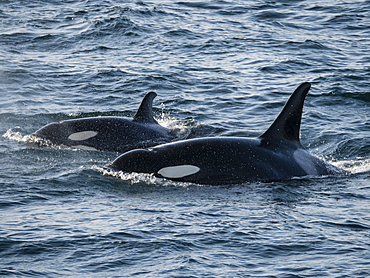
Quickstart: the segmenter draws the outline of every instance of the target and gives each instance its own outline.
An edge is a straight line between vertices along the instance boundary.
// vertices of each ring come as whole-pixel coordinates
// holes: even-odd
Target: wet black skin
[[[304,100],[310,88],[310,83],[303,83],[294,92],[277,118],[267,131],[255,139],[239,137],[223,137],[190,139],[162,145],[147,149],[132,150],[121,155],[108,166],[112,169],[127,172],[149,173],[159,177],[163,177],[174,180],[204,184],[221,184],[240,183],[259,180],[266,181],[281,180],[310,175],[320,176],[324,175],[343,174],[343,171],[313,156],[302,147],[299,138],[299,133]],[[167,167],[173,167],[180,165],[191,165],[199,168],[198,172],[176,177],[167,177],[160,174],[160,170]]]
[[[175,136],[177,130],[171,130],[159,125],[153,117],[152,108],[152,103],[157,93],[149,92],[144,98],[136,114],[132,119],[121,117],[97,117],[83,118],[52,123],[49,124],[36,131],[33,135],[41,140],[36,141],[41,145],[46,145],[50,144],[59,145],[63,145],[71,147],[76,146],[82,146],[100,150],[104,150],[120,152],[124,152],[136,148],[152,146],[161,143],[171,141]],[[96,132],[96,136],[83,140],[71,140],[69,136],[76,133],[84,131],[91,131]]]

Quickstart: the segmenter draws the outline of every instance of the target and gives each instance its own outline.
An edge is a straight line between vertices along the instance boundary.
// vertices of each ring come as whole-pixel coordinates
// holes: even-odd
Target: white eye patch
[[[165,167],[159,170],[158,173],[159,174],[164,177],[167,178],[180,178],[194,174],[201,170],[200,169],[200,168],[196,166],[192,165],[177,165],[179,166],[175,166]]]
[[[86,140],[95,136],[98,134],[96,131],[81,131],[83,132],[78,132],[70,134],[68,138],[69,139],[75,141],[81,141]]]

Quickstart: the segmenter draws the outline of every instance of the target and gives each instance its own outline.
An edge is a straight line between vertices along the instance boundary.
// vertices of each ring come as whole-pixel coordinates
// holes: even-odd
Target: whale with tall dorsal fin
[[[253,181],[267,181],[286,180],[294,177],[313,176],[322,176],[340,174],[345,174],[346,172],[310,154],[300,143],[300,129],[304,100],[311,86],[309,82],[300,85],[291,96],[279,115],[268,129],[260,136],[254,139],[239,137],[211,137],[192,139],[159,145],[151,148],[134,150],[124,153],[113,161],[108,167],[113,170],[127,172],[149,173],[157,177],[164,178],[171,180],[204,184],[226,184],[241,183]]]
[[[144,97],[133,119],[122,117],[111,117],[107,116],[97,117],[90,117],[51,123],[36,131],[32,136],[36,138],[35,142],[39,145],[43,146],[52,145],[62,145],[75,148],[94,150],[103,150],[120,152],[124,152],[136,148],[152,146],[161,143],[170,141],[176,137],[176,130],[168,129],[162,126],[154,119],[152,109],[153,100],[158,95],[154,92],[149,92]]]

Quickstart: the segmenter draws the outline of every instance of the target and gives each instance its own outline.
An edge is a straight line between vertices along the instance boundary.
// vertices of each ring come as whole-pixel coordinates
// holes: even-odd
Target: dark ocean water
[[[333,277],[370,277],[370,1],[160,1],[6,1],[0,1],[0,195],[0,275],[15,277]],[[356,174],[350,177],[299,179],[283,182],[219,186],[203,186],[167,181],[139,174],[126,174],[119,177],[106,176],[101,168],[117,157],[117,153],[87,151],[64,148],[33,148],[27,144],[26,136],[49,122],[98,115],[133,116],[145,92],[155,91],[159,94],[154,103],[156,116],[163,125],[181,127],[193,136],[258,136],[269,126],[295,88],[306,80],[313,84],[305,105],[302,126],[302,143],[312,152],[330,162]]]

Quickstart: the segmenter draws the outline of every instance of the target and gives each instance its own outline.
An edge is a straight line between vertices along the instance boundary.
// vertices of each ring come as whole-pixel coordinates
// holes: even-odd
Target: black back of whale
[[[173,180],[205,184],[220,184],[241,183],[249,181],[261,180],[265,181],[274,180],[283,180],[306,175],[319,176],[343,173],[343,171],[313,156],[301,146],[299,137],[303,105],[306,96],[310,88],[310,83],[302,83],[294,92],[279,115],[269,128],[259,137],[255,139],[236,137],[201,138],[185,140],[161,145],[148,149],[142,149],[130,151],[117,158],[109,167],[113,169],[128,172],[135,172],[150,173],[156,176]]]
[[[50,144],[63,145],[71,147],[77,147],[122,152],[136,148],[152,146],[159,143],[168,142],[174,135],[173,131],[162,126],[157,123],[153,116],[152,107],[153,99],[158,95],[153,92],[149,92],[144,97],[133,119],[121,117],[92,117],[69,120],[53,123],[51,123],[36,131],[33,135],[39,138],[46,139],[46,141],[42,140],[37,141],[41,144],[45,143]]]

